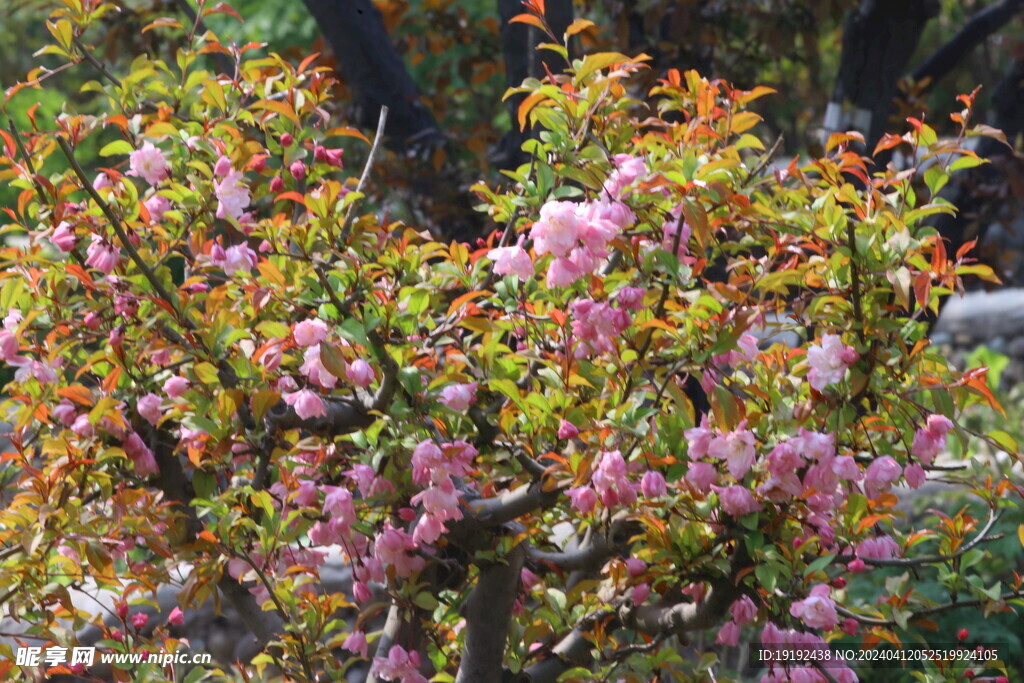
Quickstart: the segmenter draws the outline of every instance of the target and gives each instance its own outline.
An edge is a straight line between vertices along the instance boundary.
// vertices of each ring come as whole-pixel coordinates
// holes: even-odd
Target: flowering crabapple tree
[[[943,141],[921,120],[879,146],[906,148],[927,170],[869,172],[854,135],[834,135],[822,159],[772,169],[748,104],[767,93],[671,71],[643,97],[629,87],[647,57],[602,52],[575,61],[567,71],[524,83],[518,123],[539,133],[524,145],[532,161],[506,174],[511,182],[472,188],[499,228],[475,245],[439,243],[415,228],[361,212],[383,124],[374,140],[328,119],[331,77],[310,58],[297,66],[168,17],[148,26],[176,45],[172,63],[143,55],[117,75],[88,50],[110,3],[66,0],[46,21],[54,40],[41,53],[69,65],[36,70],[18,87],[46,88],[57,67],[91,71],[101,114],[31,115],[31,129],[3,133],[3,175],[21,193],[6,213],[9,243],[0,254],[0,357],[14,371],[4,402],[14,491],[0,517],[0,590],[6,614],[28,625],[25,637],[69,647],[89,621],[100,628],[105,651],[177,650],[189,644],[172,626],[207,600],[230,602],[244,620],[259,654],[190,673],[187,680],[339,680],[363,670],[370,681],[575,681],[726,680],[716,649],[742,640],[819,647],[838,637],[901,643],[934,626],[930,616],[954,609],[1001,611],[1022,605],[1021,576],[988,586],[972,574],[1001,510],[1017,505],[1022,487],[969,461],[937,463],[950,439],[1018,450],[1005,433],[970,434],[957,419],[973,402],[999,409],[980,370],[961,375],[928,346],[927,316],[967,276],[994,277],[964,251],[948,255],[927,218],[954,209],[935,196],[952,172],[984,162],[960,145],[968,135],[996,133],[969,125],[973,96],[961,96],[955,138]],[[976,504],[928,525],[910,525],[896,504],[931,475],[964,487]],[[855,681],[852,668],[793,663],[760,670],[763,681]],[[175,612],[149,621],[138,614],[183,566],[187,574]],[[74,589],[114,594],[117,614],[90,616],[71,599]],[[352,574],[351,591],[333,592],[319,578],[326,557],[343,557]],[[155,663],[112,672],[116,680],[170,680]],[[962,680],[966,662],[927,664],[931,681]],[[894,567],[881,594],[856,599],[853,588]],[[757,339],[756,329],[801,334],[802,349]],[[540,0],[515,19],[547,29]],[[87,666],[50,670],[95,679]],[[212,54],[229,58],[229,72],[213,71]],[[568,54],[554,35],[544,49]],[[370,148],[353,173],[350,157]],[[357,146],[342,159],[341,138]]]

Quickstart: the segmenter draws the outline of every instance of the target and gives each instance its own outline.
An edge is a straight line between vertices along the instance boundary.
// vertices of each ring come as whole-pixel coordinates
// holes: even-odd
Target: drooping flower
[[[595,508],[597,501],[597,495],[593,488],[588,486],[584,487],[569,488],[566,493],[570,499],[572,506],[582,514],[588,514]]]
[[[757,613],[757,607],[747,595],[743,595],[730,606],[730,613],[734,621],[739,625],[747,624],[755,618]]]
[[[899,479],[902,469],[895,459],[890,456],[883,456],[872,461],[865,474],[864,489],[868,496],[874,498],[886,490]]]
[[[716,638],[716,643],[724,645],[735,646],[739,643],[740,627],[735,621],[730,620],[721,627]]]
[[[694,488],[703,494],[707,494],[718,477],[717,469],[712,464],[700,461],[690,463],[685,478]]]
[[[738,481],[748,472],[754,463],[756,454],[755,449],[756,440],[753,433],[745,429],[740,429],[723,434],[712,439],[708,447],[708,455],[717,459],[724,459],[727,463],[727,468],[732,476]]]
[[[416,551],[417,545],[411,536],[403,530],[394,528],[387,520],[385,526],[374,542],[374,556],[385,566],[394,566],[398,577],[407,578],[413,573],[421,570],[425,564],[425,560],[417,554],[410,554]]]
[[[832,334],[824,334],[821,339],[820,344],[811,345],[806,352],[811,369],[807,376],[812,387],[818,391],[822,391],[829,384],[839,382],[845,377],[846,370],[857,360],[858,355],[852,347],[843,344],[839,336]]]
[[[666,481],[662,474],[654,470],[650,470],[643,475],[641,482],[641,490],[645,498],[655,498],[666,495],[667,490]]]
[[[91,243],[87,250],[86,265],[93,267],[106,274],[110,274],[114,269],[118,263],[120,250],[114,247],[98,236],[94,234],[91,238]]]
[[[373,369],[368,362],[362,359],[357,359],[349,364],[346,369],[346,377],[354,384],[360,387],[365,388],[371,385],[375,378],[375,374]]]
[[[244,181],[244,177],[242,171],[231,170],[220,180],[214,183],[214,189],[218,202],[216,217],[220,219],[230,218],[239,219],[251,203],[249,187]]]
[[[137,406],[137,410],[140,416],[141,416],[153,425],[156,426],[163,414],[161,407],[162,399],[157,395],[153,393],[149,393],[138,400]]]
[[[626,189],[638,179],[649,172],[645,161],[641,158],[626,154],[616,154],[613,158],[614,169],[605,182],[604,187],[608,194],[617,199],[626,194]]]
[[[953,428],[953,423],[945,416],[934,414],[928,417],[925,427],[916,431],[911,451],[914,456],[924,465],[930,465],[934,459],[946,446],[948,432]]]
[[[395,681],[401,681],[401,683],[427,683],[427,679],[418,672],[420,664],[420,658],[418,653],[414,651],[408,652],[399,645],[395,645],[390,648],[387,658],[375,657],[370,673],[384,680]]]
[[[146,141],[141,148],[131,153],[129,158],[130,168],[127,175],[141,177],[152,185],[156,185],[168,177],[168,162],[162,151],[150,141]]]
[[[627,476],[628,472],[626,464],[620,452],[616,450],[604,452],[601,456],[596,469],[592,477],[594,488],[599,496],[602,503],[605,507],[611,507],[620,503],[628,505],[636,501],[636,489]]]
[[[321,417],[326,415],[326,407],[320,396],[314,391],[307,389],[303,389],[295,392],[285,393],[282,397],[286,403],[294,408],[297,415],[302,419],[309,419],[315,417]]]
[[[247,244],[243,243],[232,246],[225,250],[225,255],[222,267],[226,275],[231,276],[240,271],[248,272],[257,266],[259,260],[255,251],[250,248]]]
[[[355,630],[348,636],[342,644],[342,648],[348,651],[363,657],[367,657],[368,651],[368,644],[365,633],[360,630]]]
[[[812,588],[808,597],[791,605],[790,610],[791,615],[802,620],[808,627],[830,630],[836,626],[838,619],[835,603],[830,597],[830,587],[826,584],[820,584]]]
[[[577,437],[579,433],[578,428],[572,423],[563,419],[560,423],[557,434],[557,438],[564,440],[573,439]]]
[[[214,167],[214,175],[218,177],[224,177],[230,173],[232,169],[231,161],[229,157],[222,155],[218,159]]]
[[[534,265],[527,252],[520,245],[510,247],[500,247],[490,250],[486,256],[494,262],[494,272],[499,275],[515,275],[521,280],[526,280],[534,276]]]
[[[597,355],[614,351],[615,341],[632,322],[630,315],[623,308],[613,308],[608,301],[597,303],[590,298],[573,302],[570,307],[574,319],[572,325],[573,334],[582,342],[577,349],[576,356]]]
[[[176,398],[180,397],[188,390],[190,383],[188,379],[178,376],[174,376],[165,381],[162,388],[165,394],[171,398]]]
[[[747,488],[737,485],[722,487],[712,485],[711,489],[718,493],[720,504],[726,513],[734,517],[738,517],[758,511],[762,509],[761,505]]]
[[[324,388],[333,388],[337,385],[338,378],[329,372],[323,364],[321,357],[321,344],[319,343],[307,347],[303,357],[305,362],[300,366],[299,371],[313,383]]]
[[[136,472],[139,476],[144,477],[157,473],[159,469],[153,453],[146,445],[141,438],[136,432],[132,432],[124,442],[123,447],[125,452],[132,461]]]
[[[174,625],[184,625],[184,616],[183,612],[180,608],[176,606],[169,614],[167,620],[168,623]]]
[[[77,242],[77,238],[71,225],[66,221],[62,221],[52,232],[49,239],[59,250],[66,253],[72,251]]]
[[[639,287],[623,287],[616,293],[616,298],[620,306],[625,309],[634,311],[642,308],[643,300],[647,290]]]
[[[886,560],[898,557],[903,553],[899,545],[894,539],[887,535],[880,535],[863,540],[857,545],[855,553],[857,557],[865,560],[872,559],[882,559]]]
[[[919,463],[913,463],[905,467],[903,474],[906,482],[909,487],[913,489],[917,489],[921,487],[926,480],[926,474],[924,469]]]

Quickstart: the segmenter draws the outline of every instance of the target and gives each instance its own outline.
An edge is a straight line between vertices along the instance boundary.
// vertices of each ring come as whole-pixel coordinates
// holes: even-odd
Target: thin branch
[[[99,73],[117,87],[122,87],[122,82],[114,75],[100,62],[92,55],[91,51],[87,49],[78,36],[74,34],[73,39],[74,45],[85,60],[96,69]]]
[[[992,601],[991,599],[977,599],[966,601],[953,601],[912,612],[907,618],[908,622],[925,617],[962,608],[978,607]],[[892,626],[897,625],[897,621],[890,619],[881,619],[858,614],[846,608],[837,605],[836,609],[839,614],[854,619],[860,623],[873,626]],[[1024,598],[1024,590],[1002,593],[998,600],[1004,602],[1015,599]]]
[[[388,113],[388,107],[382,105],[375,138],[355,191],[360,193],[364,190],[371,168],[374,163],[384,135]],[[344,218],[342,228],[339,237],[339,243],[344,244],[348,237],[351,227],[355,207],[358,202],[358,198],[349,205]]]
[[[188,318],[183,318],[177,308],[177,302],[166,289],[147,263],[143,260],[131,242],[119,218],[99,194],[76,159],[69,143],[62,135],[55,138],[78,177],[83,184],[84,188],[102,210],[126,252],[152,286],[158,295],[174,309],[178,319],[190,329],[195,329]]]
[[[982,542],[997,539],[986,536],[999,519],[999,512],[992,508],[988,521],[979,534],[969,542],[964,544],[956,551],[950,554],[916,558],[868,559],[863,560],[868,564],[879,566],[890,566],[899,567],[918,566],[928,564],[937,564],[947,562],[960,557]]]
[[[41,203],[46,204],[47,202],[44,190],[36,177],[36,172],[30,156],[25,148],[19,132],[13,119],[8,117],[8,122],[9,128],[18,150],[25,162],[30,174],[32,182]]]

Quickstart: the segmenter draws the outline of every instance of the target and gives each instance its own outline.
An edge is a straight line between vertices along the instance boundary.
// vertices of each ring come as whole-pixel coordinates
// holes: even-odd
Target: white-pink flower
[[[524,281],[534,276],[534,265],[527,252],[520,245],[510,247],[500,247],[491,249],[486,256],[494,262],[494,272],[499,275],[514,275]]]
[[[588,487],[578,487],[569,489],[565,492],[570,499],[573,507],[582,514],[588,514],[595,508],[597,501],[597,495],[593,488]]]
[[[155,194],[143,202],[150,216],[150,220],[155,223],[162,221],[166,213],[171,210],[171,205],[169,200],[165,197],[159,194]]]
[[[460,412],[466,411],[476,400],[477,383],[472,382],[470,383],[456,384],[447,386],[442,390],[439,399],[440,402],[453,411]]]
[[[149,393],[138,400],[137,406],[137,410],[140,416],[141,416],[153,425],[156,426],[163,414],[161,407],[162,399],[157,395],[153,393]]]
[[[375,657],[370,673],[382,679],[392,681],[401,681],[401,683],[427,683],[427,679],[418,672],[420,664],[420,657],[416,651],[408,652],[399,645],[395,645],[390,648],[387,658]]]
[[[373,369],[368,362],[362,359],[357,359],[349,364],[346,369],[346,377],[354,384],[363,388],[370,386],[376,377]]]
[[[539,219],[532,226],[530,236],[533,240],[535,252],[539,255],[550,253],[557,257],[564,257],[576,246],[585,223],[578,212],[578,205],[572,202],[551,200],[541,207]]]
[[[901,476],[902,468],[895,459],[890,456],[883,456],[872,461],[865,472],[864,489],[869,497],[875,497],[889,488]]]
[[[754,463],[755,457],[755,438],[753,433],[748,430],[740,429],[717,436],[710,443],[708,447],[708,455],[715,458],[726,460],[729,472],[738,482],[748,472]]]
[[[374,547],[374,557],[385,566],[394,566],[398,577],[407,578],[413,573],[422,569],[425,564],[425,560],[417,554],[413,554],[417,549],[417,545],[411,536],[404,531],[393,527],[390,522],[386,520],[384,528],[375,540]]]
[[[830,630],[837,624],[838,618],[835,603],[829,596],[831,588],[826,584],[820,584],[811,589],[809,597],[791,605],[790,610],[791,615],[802,620],[808,627]]]
[[[236,170],[231,170],[221,180],[214,183],[214,189],[218,202],[216,217],[222,219],[229,217],[239,219],[251,202],[249,187],[244,182],[243,174]]]
[[[91,238],[91,243],[87,250],[86,265],[93,267],[106,274],[111,273],[118,263],[120,250],[115,248],[97,235],[93,234]]]
[[[806,352],[811,368],[807,378],[815,390],[822,391],[829,384],[842,381],[849,366],[856,362],[858,355],[852,347],[843,344],[839,335],[826,334],[821,337],[820,345],[811,345]]]
[[[707,494],[711,489],[712,485],[717,481],[718,475],[716,467],[712,464],[700,461],[690,463],[685,479],[689,483],[698,491],[703,494]]]
[[[718,493],[720,504],[726,513],[734,517],[738,517],[759,511],[763,508],[748,489],[739,485],[724,487],[712,485],[711,489]]]
[[[162,388],[165,394],[171,398],[177,398],[183,395],[188,389],[191,383],[186,378],[178,376],[174,376],[165,381]]]
[[[305,347],[316,345],[326,340],[328,332],[327,324],[323,321],[318,319],[311,319],[302,321],[296,324],[293,330],[293,337],[297,345]]]
[[[333,388],[337,385],[338,378],[329,372],[323,364],[321,358],[321,346],[318,342],[318,344],[307,347],[304,356],[304,363],[300,366],[299,371],[313,383],[324,388]]]
[[[258,257],[255,251],[250,248],[246,243],[230,246],[225,252],[225,256],[222,267],[227,275],[231,276],[240,271],[248,272],[255,268],[258,263]]]
[[[168,162],[162,151],[149,141],[145,141],[142,148],[130,153],[130,169],[127,175],[141,177],[153,186],[168,178]]]
[[[320,396],[314,391],[307,389],[303,389],[298,391],[284,394],[283,397],[286,403],[294,408],[297,415],[302,419],[309,419],[315,417],[321,417],[326,415],[326,407]]]
[[[668,492],[664,476],[659,472],[652,470],[648,470],[643,476],[641,480],[641,490],[645,498],[656,498],[664,495]]]
[[[911,451],[913,455],[925,465],[930,465],[935,456],[939,454],[946,445],[948,432],[953,428],[953,424],[949,419],[941,415],[933,414],[928,417],[925,427],[916,431]]]

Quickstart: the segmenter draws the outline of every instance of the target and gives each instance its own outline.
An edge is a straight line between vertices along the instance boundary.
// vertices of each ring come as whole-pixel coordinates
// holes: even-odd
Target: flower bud
[[[306,176],[306,165],[301,160],[297,160],[289,166],[289,172],[296,181],[304,180]]]
[[[283,179],[279,176],[275,176],[271,181],[269,185],[269,188],[272,193],[277,194],[283,192],[285,187]]]
[[[288,133],[285,133],[280,136],[280,143],[285,147],[289,147],[293,144],[294,140],[292,135]]]

